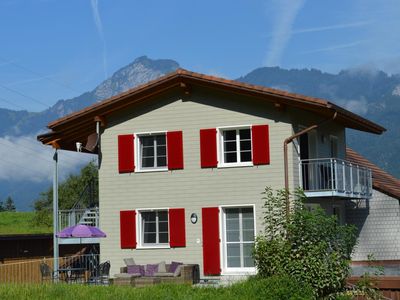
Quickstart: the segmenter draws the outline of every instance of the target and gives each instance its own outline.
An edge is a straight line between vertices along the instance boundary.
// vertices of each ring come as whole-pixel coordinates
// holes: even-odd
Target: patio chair
[[[100,264],[98,267],[95,272],[95,276],[94,276],[90,278],[88,283],[90,284],[94,284],[107,285],[109,284],[110,262],[108,261],[105,262]]]
[[[39,268],[40,266],[41,278],[42,282],[49,280],[53,281],[54,280],[54,276],[53,271],[50,266],[43,262],[41,262]]]

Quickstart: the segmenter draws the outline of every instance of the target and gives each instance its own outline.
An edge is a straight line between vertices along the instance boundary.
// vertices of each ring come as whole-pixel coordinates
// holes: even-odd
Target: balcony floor
[[[304,191],[304,193],[307,198],[326,197],[334,197],[352,199],[362,199],[369,198],[369,196],[365,194],[355,193],[346,192],[342,191],[329,190],[325,190],[323,191]]]

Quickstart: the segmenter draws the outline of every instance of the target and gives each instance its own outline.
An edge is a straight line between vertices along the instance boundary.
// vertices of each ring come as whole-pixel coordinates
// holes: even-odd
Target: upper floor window
[[[167,160],[166,133],[159,133],[161,134],[142,135],[138,135],[139,145],[139,157],[138,157],[140,169],[144,170],[149,169],[167,169]]]
[[[250,127],[243,127],[241,128],[234,128],[220,129],[220,160],[222,165],[252,165],[252,144],[251,131]]]

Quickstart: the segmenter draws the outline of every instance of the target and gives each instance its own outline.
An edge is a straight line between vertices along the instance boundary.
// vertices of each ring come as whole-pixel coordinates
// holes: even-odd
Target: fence
[[[0,283],[41,283],[43,280],[40,267],[42,263],[46,263],[52,271],[54,262],[53,258],[45,258],[41,259],[38,259],[0,265]],[[63,269],[64,271],[68,271],[68,269],[76,269],[78,268],[83,271],[86,281],[91,277],[97,275],[99,264],[99,254],[90,254],[88,255],[78,255],[59,258],[59,269]],[[56,274],[62,281],[66,274],[61,273]],[[46,280],[52,279],[50,275],[50,278],[46,278]]]

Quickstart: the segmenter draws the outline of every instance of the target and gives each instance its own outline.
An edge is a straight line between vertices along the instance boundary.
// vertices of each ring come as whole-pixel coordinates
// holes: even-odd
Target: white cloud
[[[0,180],[19,181],[44,182],[52,180],[54,169],[53,155],[55,151],[49,146],[44,146],[37,141],[35,136],[27,136],[17,137],[8,136],[0,138]],[[59,151],[59,176],[60,180],[64,179],[69,174],[76,173],[81,166],[95,158],[93,155],[66,151]]]
[[[370,40],[360,40],[358,41],[353,42],[349,43],[341,44],[334,45],[327,47],[315,49],[308,51],[303,52],[300,54],[309,54],[322,52],[333,51],[343,49],[351,48],[367,42]]]
[[[103,59],[103,68],[105,79],[109,78],[108,77],[107,66],[107,56],[106,45],[103,28],[101,19],[98,7],[98,0],[91,0],[91,5],[93,16],[94,22],[99,35],[103,45],[103,49],[102,53]]]
[[[365,115],[368,111],[368,103],[366,100],[362,99],[363,100],[341,100],[337,101],[339,105],[340,105],[346,109],[356,114],[363,115]]]
[[[293,24],[298,14],[302,8],[306,0],[275,0],[273,3],[273,7],[268,13],[269,16],[274,16],[273,27],[273,34],[270,39],[269,45],[269,49],[266,56],[265,65],[270,66],[275,66],[280,64],[281,58],[286,47],[291,37],[293,30],[292,31]]]

